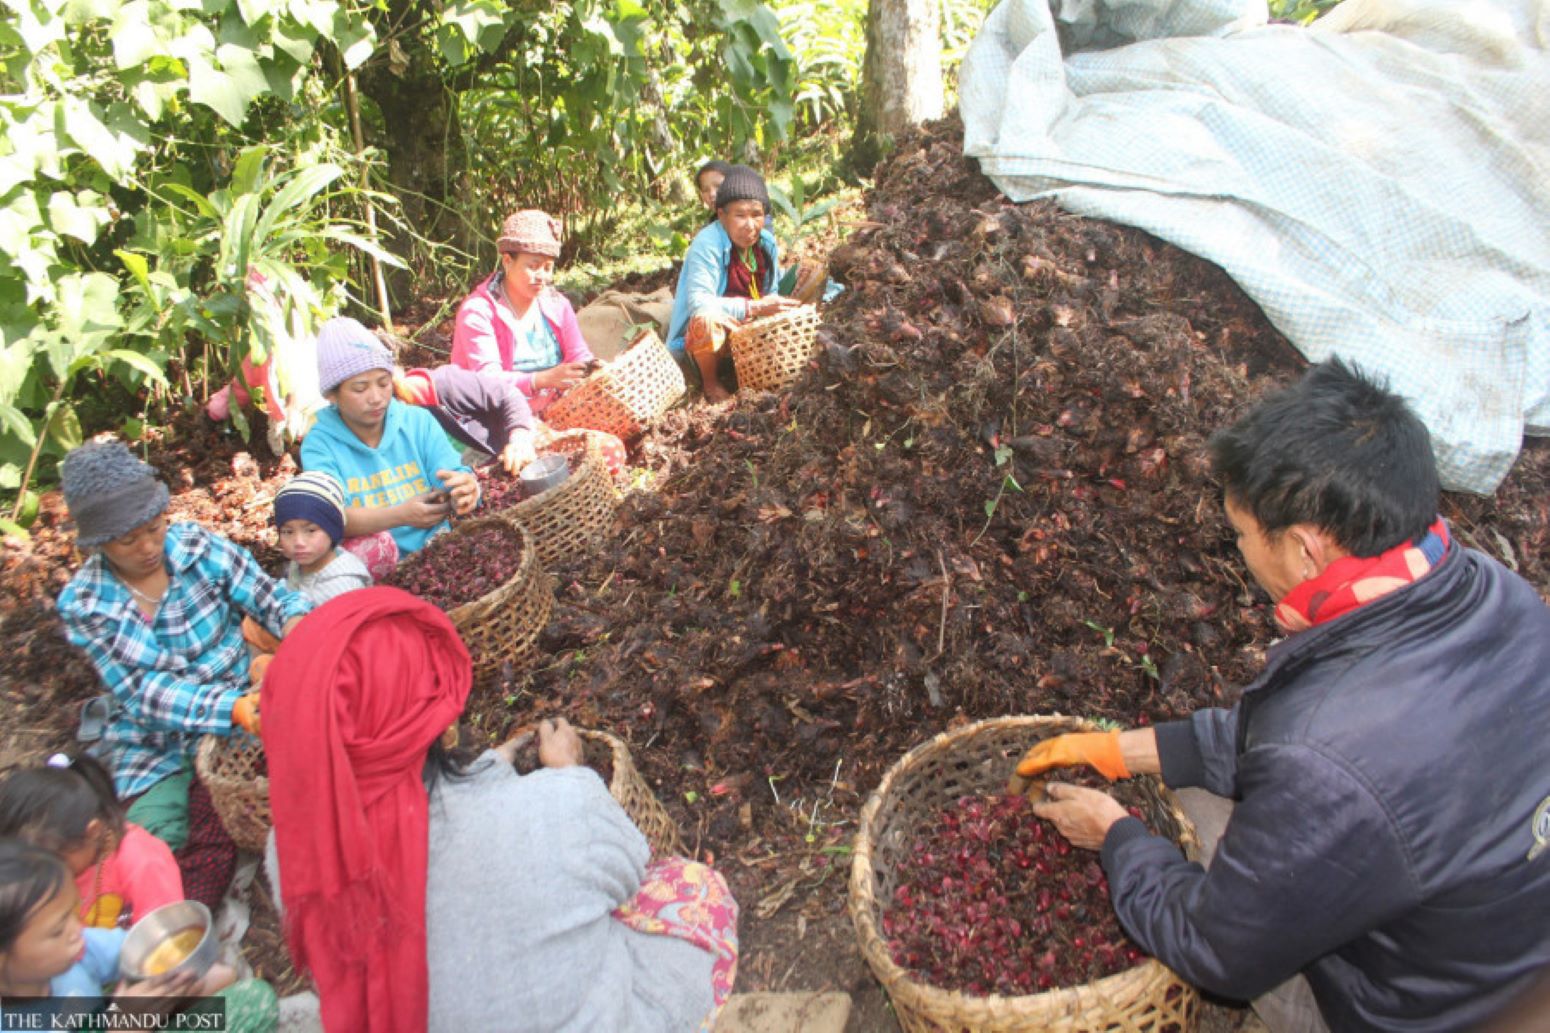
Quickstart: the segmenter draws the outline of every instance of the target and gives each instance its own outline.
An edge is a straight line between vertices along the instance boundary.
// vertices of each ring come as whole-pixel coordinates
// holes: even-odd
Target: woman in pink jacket
[[[497,374],[517,387],[527,398],[535,416],[583,377],[586,365],[594,358],[581,334],[571,302],[551,287],[554,265],[561,248],[559,223],[540,210],[523,210],[506,218],[499,241],[500,269],[474,289],[457,311],[451,362],[473,371]]]

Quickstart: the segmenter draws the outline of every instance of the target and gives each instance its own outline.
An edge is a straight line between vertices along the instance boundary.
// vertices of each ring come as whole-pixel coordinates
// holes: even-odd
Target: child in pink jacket
[[[496,374],[514,384],[527,398],[534,415],[539,415],[563,392],[581,380],[594,357],[581,334],[574,309],[564,296],[551,288],[554,264],[561,248],[559,223],[540,210],[523,210],[506,219],[498,243],[501,268],[474,289],[459,308],[456,319],[451,362],[477,372]]]

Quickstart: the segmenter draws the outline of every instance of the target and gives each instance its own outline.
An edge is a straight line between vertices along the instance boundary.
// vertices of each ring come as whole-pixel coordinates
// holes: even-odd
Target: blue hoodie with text
[[[301,458],[304,470],[329,472],[343,486],[347,507],[386,508],[444,487],[435,475],[438,470],[471,472],[430,411],[394,401],[388,405],[381,442],[375,449],[365,444],[344,422],[336,406],[330,405],[319,413],[315,424],[303,440]],[[391,528],[391,534],[403,555],[415,553],[436,533],[450,526],[445,521],[427,530],[407,525]]]

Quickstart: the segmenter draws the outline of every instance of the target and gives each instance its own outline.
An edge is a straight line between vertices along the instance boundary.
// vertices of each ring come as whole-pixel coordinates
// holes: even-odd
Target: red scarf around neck
[[[1288,633],[1294,633],[1331,620],[1420,579],[1444,557],[1451,544],[1446,522],[1439,516],[1423,536],[1403,543],[1373,557],[1345,556],[1330,563],[1323,572],[1293,588],[1277,605],[1274,612],[1277,623]]]
[[[429,746],[461,713],[471,685],[470,655],[442,611],[398,589],[380,587],[349,591],[312,612],[283,640],[263,682],[261,708],[288,941],[298,970],[311,972],[318,986],[324,1028],[355,1033],[424,1033],[428,1019],[428,981],[425,909],[428,854],[428,796],[421,776]]]

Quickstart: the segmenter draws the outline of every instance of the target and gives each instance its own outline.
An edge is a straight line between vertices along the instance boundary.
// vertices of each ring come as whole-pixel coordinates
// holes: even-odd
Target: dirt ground
[[[476,687],[469,724],[490,741],[537,717],[556,714],[622,736],[694,851],[725,871],[743,908],[740,990],[840,989],[853,994],[855,1031],[896,1029],[884,995],[859,956],[845,907],[851,845],[861,804],[889,766],[914,744],[943,729],[986,716],[1060,711],[1132,725],[1178,718],[1201,706],[1228,703],[1257,669],[1273,633],[1260,594],[1247,583],[1205,462],[1204,440],[1268,389],[1293,379],[1305,364],[1220,270],[1137,231],[1066,215],[1050,205],[1011,206],[960,154],[961,129],[949,120],[902,142],[832,262],[847,291],[824,311],[824,355],[789,394],[746,394],[725,408],[694,403],[662,416],[631,452],[639,472],[606,545],[557,571],[557,602],[536,667]],[[29,759],[67,742],[80,701],[98,691],[90,666],[62,638],[50,604],[76,563],[58,494],[47,496],[30,544],[5,544],[0,627],[9,654],[0,691],[3,760]],[[274,567],[268,502],[296,464],[248,452],[239,439],[191,414],[146,446],[173,491],[173,513],[225,532]],[[1550,597],[1550,443],[1530,442],[1507,481],[1492,498],[1448,495],[1443,506],[1460,540],[1509,563]],[[251,957],[268,974],[290,980],[272,919],[256,918]],[[1206,1029],[1239,1029],[1242,1011],[1212,1008]],[[420,334],[429,356],[445,344],[445,324]]]

